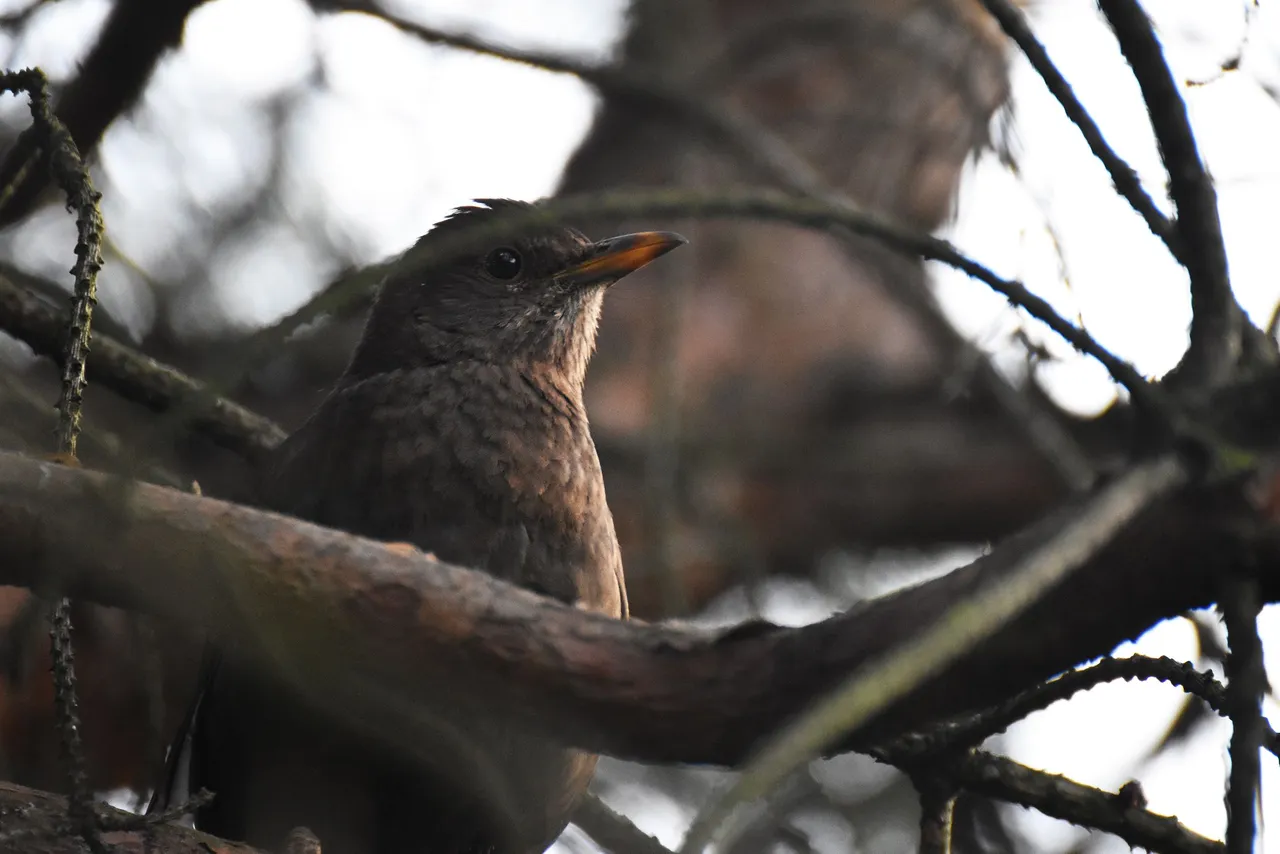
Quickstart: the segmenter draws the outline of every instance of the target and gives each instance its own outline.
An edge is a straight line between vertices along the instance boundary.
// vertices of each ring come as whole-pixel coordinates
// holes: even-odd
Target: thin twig
[[[125,398],[157,412],[167,412],[192,401],[188,425],[216,443],[250,460],[256,459],[281,442],[286,434],[278,425],[232,401],[214,394],[201,382],[168,365],[163,364],[108,336],[94,335],[94,380]],[[44,299],[15,284],[0,273],[0,329],[29,345],[36,353],[60,362],[63,357],[61,343],[66,324],[64,313]]]
[[[988,12],[994,17],[1008,37],[1015,42],[1070,119],[1077,127],[1090,149],[1107,171],[1116,190],[1142,218],[1152,233],[1162,240],[1176,259],[1181,256],[1172,225],[1145,190],[1135,170],[1110,147],[1097,124],[1076,96],[1070,84],[1053,63],[1043,45],[1035,36],[1022,12],[1007,0],[981,0]]]
[[[978,751],[938,767],[937,771],[965,790],[1038,810],[1046,815],[1081,826],[1113,834],[1133,847],[1164,854],[1223,854],[1223,844],[1204,837],[1185,827],[1172,817],[1159,816],[1120,797],[1063,777],[1033,770],[1004,757]]]
[[[1002,277],[962,253],[949,242],[846,205],[788,195],[770,190],[733,189],[702,192],[679,190],[628,190],[556,198],[530,210],[515,211],[425,248],[418,245],[392,261],[362,270],[359,276],[329,290],[329,310],[338,310],[350,300],[362,298],[361,284],[420,270],[445,261],[450,255],[483,247],[488,241],[559,218],[600,217],[743,218],[780,222],[822,230],[840,229],[879,240],[897,252],[947,264],[984,283],[1039,320],[1081,352],[1098,360],[1138,403],[1170,424],[1180,424],[1180,414],[1173,401],[1159,388],[1147,382],[1134,367],[1105,348],[1085,331],[1060,316],[1046,301],[1031,293],[1022,283]],[[210,391],[205,385],[110,339],[96,340],[95,368],[99,380],[126,397],[163,412],[191,398],[203,402],[191,414],[191,423],[215,441],[251,459],[277,445],[285,435],[277,425]],[[58,312],[0,277],[0,328],[31,345],[39,354],[60,358],[51,330],[57,328]]]
[[[883,754],[896,760],[921,759],[944,752],[978,746],[989,737],[1003,731],[1033,713],[1103,683],[1119,680],[1154,679],[1173,685],[1198,698],[1219,715],[1227,716],[1228,704],[1226,688],[1209,673],[1197,670],[1193,664],[1164,657],[1133,656],[1124,658],[1108,658],[1088,667],[1070,671],[1033,687],[988,710],[918,733],[905,736],[882,748]],[[1280,736],[1264,722],[1263,746],[1280,758]]]
[[[42,146],[46,151],[50,173],[67,198],[67,208],[77,214],[76,262],[71,271],[74,281],[70,326],[65,338],[62,362],[62,391],[58,404],[61,417],[57,433],[59,452],[74,458],[80,429],[80,409],[85,383],[85,364],[89,350],[93,309],[96,304],[96,276],[102,265],[102,221],[98,206],[99,197],[71,137],[53,113],[48,103],[47,82],[42,72],[34,69],[0,74],[0,90],[15,93],[28,92],[34,129],[45,137]]]
[[[1135,0],[1097,0],[1141,89],[1164,166],[1169,176],[1169,193],[1176,210],[1176,241],[1182,252],[1173,253],[1188,271],[1193,312],[1189,347],[1178,372],[1191,390],[1217,387],[1231,375],[1242,353],[1245,317],[1232,293],[1214,186],[1202,162],[1179,87],[1171,72],[1147,14]]]
[[[615,811],[593,794],[588,793],[573,816],[572,822],[595,842],[602,849],[613,854],[672,854],[669,850],[656,839],[635,826],[627,817]]]
[[[1268,685],[1257,624],[1261,603],[1257,582],[1251,579],[1235,577],[1226,580],[1220,605],[1227,628],[1229,651],[1225,664],[1227,683],[1226,693],[1227,707],[1232,723],[1232,733],[1229,750],[1231,766],[1226,797],[1227,816],[1226,847],[1228,854],[1253,854],[1256,834],[1256,807],[1261,795],[1259,749],[1269,728],[1263,716],[1262,703]]]
[[[53,180],[66,195],[68,209],[77,214],[76,261],[71,271],[74,279],[71,316],[62,351],[62,387],[58,404],[59,418],[56,432],[58,455],[65,462],[75,464],[90,341],[93,309],[96,303],[96,276],[102,265],[101,249],[103,226],[98,204],[99,198],[70,134],[53,113],[48,101],[48,81],[40,70],[31,69],[0,75],[0,86],[9,93],[27,92],[33,121],[31,132],[40,137],[40,146]],[[70,785],[69,808],[71,819],[92,852],[105,854],[108,850],[100,835],[91,787],[87,775],[77,695],[69,599],[59,597],[50,613],[50,628],[53,686],[62,751]]]
[[[980,590],[958,602],[921,633],[875,662],[858,669],[795,721],[768,739],[724,795],[713,800],[694,820],[682,846],[680,854],[699,854],[743,804],[763,796],[793,771],[919,685],[1023,611],[1092,556],[1144,508],[1185,481],[1185,468],[1173,457],[1162,458],[1137,466],[1097,493],[1060,527],[1056,534],[1021,560],[1018,567],[997,587]]]

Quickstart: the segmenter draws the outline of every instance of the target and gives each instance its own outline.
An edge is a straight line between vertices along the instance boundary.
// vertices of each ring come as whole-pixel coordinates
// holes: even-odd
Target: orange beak
[[[609,284],[646,265],[662,255],[688,242],[683,236],[672,232],[640,232],[611,238],[594,243],[586,260],[562,273],[559,278],[579,287],[600,284]]]

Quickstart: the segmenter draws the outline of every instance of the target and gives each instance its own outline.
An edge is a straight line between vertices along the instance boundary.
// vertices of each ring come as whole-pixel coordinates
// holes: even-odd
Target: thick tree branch
[[[449,684],[452,705],[516,709],[528,725],[588,749],[649,761],[737,764],[757,742],[850,672],[905,642],[975,590],[997,584],[1077,510],[1068,506],[967,567],[806,628],[786,630],[754,623],[723,634],[612,621],[578,611],[471,571],[273,514],[0,453],[0,582],[41,588],[56,582],[78,597],[153,612],[235,639],[241,654],[293,674],[332,706],[373,722],[396,744],[415,744],[420,722],[405,709],[429,708],[440,699],[435,686]],[[1237,486],[1186,491],[1147,510],[1130,528],[1046,597],[855,733],[842,747],[857,747],[991,704],[1134,637],[1157,620],[1212,602],[1223,569],[1247,559],[1259,568],[1260,593],[1267,601],[1280,598],[1280,534],[1259,522]]]

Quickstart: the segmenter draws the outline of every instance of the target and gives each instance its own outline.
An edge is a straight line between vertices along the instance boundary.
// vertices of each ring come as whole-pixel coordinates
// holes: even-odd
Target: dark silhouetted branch
[[[1107,658],[1096,664],[1077,670],[1072,670],[1017,695],[1000,705],[957,721],[949,722],[926,732],[913,734],[885,748],[885,755],[905,760],[976,746],[1037,711],[1103,683],[1119,680],[1154,679],[1175,686],[1200,699],[1222,717],[1229,713],[1226,689],[1210,673],[1197,670],[1192,664],[1165,657],[1132,656],[1123,658]],[[1264,721],[1263,746],[1280,758],[1280,737]]]
[[[1226,625],[1229,650],[1225,663],[1227,682],[1226,705],[1232,724],[1229,752],[1231,763],[1226,796],[1227,817],[1226,847],[1228,854],[1253,854],[1257,828],[1256,809],[1261,793],[1261,773],[1259,753],[1268,733],[1274,735],[1264,717],[1262,703],[1269,686],[1256,622],[1262,605],[1256,582],[1248,578],[1227,578],[1220,604]]]
[[[627,817],[616,812],[592,794],[587,794],[572,818],[573,823],[593,840],[603,850],[612,854],[672,854],[658,840],[636,827]]]
[[[1144,220],[1153,234],[1163,241],[1175,258],[1180,257],[1180,248],[1176,242],[1172,225],[1146,192],[1133,168],[1110,147],[1097,124],[1076,96],[1070,84],[1053,63],[1044,47],[1034,35],[1023,13],[1007,0],[982,0],[983,5],[1020,49],[1070,119],[1075,124],[1094,155],[1106,168],[1116,190]]]
[[[1005,800],[1038,810],[1049,816],[1116,835],[1133,847],[1164,854],[1223,854],[1223,845],[1185,828],[1176,819],[1157,815],[1133,805],[1120,796],[1089,787],[1060,776],[1039,773],[1000,756],[979,752],[946,765],[944,772],[952,782],[971,792]]]
[[[433,243],[434,248],[413,247],[396,260],[363,271],[345,287],[335,287],[326,292],[331,310],[358,296],[359,288],[385,276],[426,268],[450,254],[484,246],[490,239],[558,217],[597,216],[641,217],[740,218],[774,221],[822,230],[838,229],[879,240],[898,252],[947,264],[983,282],[1038,319],[1086,355],[1096,358],[1131,394],[1135,401],[1176,424],[1179,414],[1160,389],[1148,383],[1131,365],[1113,354],[1084,331],[1057,314],[1049,304],[1016,281],[1004,279],[944,241],[850,206],[785,195],[774,191],[747,189],[703,192],[682,190],[623,191],[555,199],[538,208],[502,217],[500,222]],[[95,363],[98,379],[124,396],[162,412],[193,396],[197,404],[189,417],[194,426],[218,442],[252,458],[278,443],[283,435],[273,424],[210,392],[199,383],[109,339],[101,339]],[[0,327],[32,346],[39,353],[57,358],[56,330],[61,322],[55,310],[0,277]]]
[[[1146,12],[1135,0],[1098,0],[1098,5],[1108,21],[1140,87],[1169,180],[1169,193],[1177,212],[1176,223],[1177,244],[1182,251],[1175,253],[1189,274],[1193,315],[1190,330],[1190,345],[1179,372],[1192,387],[1212,387],[1230,376],[1242,352],[1245,317],[1236,301],[1230,284],[1215,189],[1199,154],[1185,104]]]

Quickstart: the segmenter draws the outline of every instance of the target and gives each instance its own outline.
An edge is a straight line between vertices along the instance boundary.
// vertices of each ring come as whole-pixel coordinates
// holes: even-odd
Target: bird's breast
[[[598,460],[579,398],[565,393],[551,383],[510,368],[471,364],[412,372],[346,391],[347,401],[332,401],[359,415],[356,437],[330,457],[329,466],[361,470],[352,476],[363,481],[354,491],[346,482],[350,477],[333,476],[330,488],[346,493],[338,498],[357,518],[331,522],[371,537],[409,540],[444,559],[483,569],[539,591],[617,616],[621,612],[620,559]],[[515,548],[520,549],[518,569],[508,565]]]

